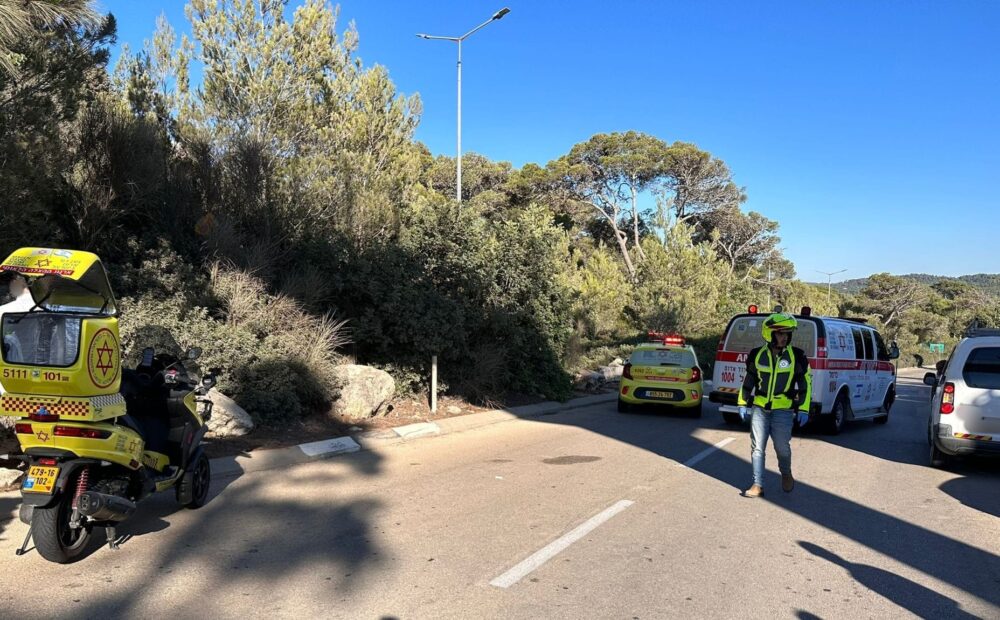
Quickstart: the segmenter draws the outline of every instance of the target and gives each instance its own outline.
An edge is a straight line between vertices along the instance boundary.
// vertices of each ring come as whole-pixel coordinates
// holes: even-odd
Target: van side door
[[[854,341],[855,359],[855,363],[853,368],[850,372],[849,382],[851,395],[850,398],[852,409],[858,411],[866,408],[865,401],[865,386],[867,382],[864,368],[866,363],[865,346],[861,328],[852,326],[851,333]]]
[[[875,344],[873,336],[873,330],[869,329],[862,329],[863,340],[865,349],[864,376],[865,383],[863,400],[865,408],[870,408],[875,406],[875,390],[877,382],[877,375],[876,371],[877,363],[875,360]]]

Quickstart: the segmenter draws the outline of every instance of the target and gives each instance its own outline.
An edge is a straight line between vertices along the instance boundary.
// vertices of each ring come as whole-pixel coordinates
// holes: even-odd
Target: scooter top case
[[[76,422],[97,422],[125,415],[125,402],[119,391],[121,379],[121,356],[116,303],[103,265],[95,254],[79,251],[43,248],[22,248],[9,255],[0,265],[0,272],[19,274],[27,280],[33,307],[4,312],[0,321],[2,337],[2,355],[0,359],[0,382],[5,392],[0,400],[0,415],[28,418],[36,415],[49,416],[46,421],[58,419]]]

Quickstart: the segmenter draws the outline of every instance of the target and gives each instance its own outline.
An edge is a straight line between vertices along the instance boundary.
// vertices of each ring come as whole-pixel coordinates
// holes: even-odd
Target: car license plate
[[[51,493],[58,478],[59,468],[54,467],[31,466],[22,485],[23,492],[40,493]]]
[[[649,397],[656,398],[660,398],[669,400],[673,400],[674,396],[672,392],[656,391],[647,391],[646,394]]]

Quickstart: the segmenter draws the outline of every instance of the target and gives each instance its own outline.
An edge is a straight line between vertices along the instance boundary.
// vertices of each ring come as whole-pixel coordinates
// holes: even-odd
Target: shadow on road
[[[984,492],[984,486],[981,481],[988,477],[990,473],[995,474],[1000,466],[995,460],[981,463],[971,462],[964,465],[967,470],[971,470],[967,475],[950,480],[940,485],[939,489],[967,506],[998,518],[1000,518],[1000,493],[997,489],[997,475],[992,476],[993,490]],[[1000,589],[1000,581],[997,588]]]
[[[795,514],[992,604],[1000,606],[1000,557],[975,545],[955,539],[799,480],[792,495],[768,493],[762,500]],[[699,427],[724,428],[731,432],[746,432],[746,428],[727,426],[714,407],[706,407],[704,421],[665,419],[659,424],[651,417],[616,414],[612,412],[574,416],[572,412],[544,418],[544,422],[577,426],[682,463],[695,454],[709,447],[708,443],[694,436]],[[809,433],[801,441],[827,441],[838,446],[888,460],[912,464],[920,463],[924,448],[916,439],[918,432],[912,429],[904,432],[904,441],[891,440],[892,428],[914,423],[913,418],[898,415],[885,426],[862,420],[850,425],[837,437],[826,437]],[[748,453],[745,459],[720,451],[692,468],[731,486],[736,493],[749,486],[751,473]],[[975,479],[967,478],[945,485],[944,491],[953,493],[983,511],[996,514],[996,471],[986,471]],[[764,488],[777,489],[780,485],[777,474],[767,471]],[[767,458],[772,464],[775,455],[771,452]]]
[[[331,600],[329,612],[334,611],[333,602],[353,591],[360,575],[379,568],[388,552],[380,548],[373,525],[383,504],[374,499],[344,499],[316,492],[317,487],[336,490],[338,480],[355,484],[359,477],[380,476],[382,456],[367,451],[348,459],[338,459],[330,469],[289,468],[278,475],[219,478],[213,481],[211,500],[199,510],[179,508],[171,492],[161,493],[143,502],[132,519],[118,526],[119,539],[124,543],[119,551],[108,551],[102,529],[94,533],[99,538],[90,554],[68,570],[97,579],[106,576],[129,585],[110,589],[93,587],[72,606],[55,608],[61,617],[86,618],[109,617],[142,617],[170,591],[169,613],[178,617],[232,617],[232,609],[225,607],[228,595],[252,597],[261,614],[282,616],[290,611],[277,608],[289,588],[306,581],[315,600]],[[171,575],[197,574],[201,588],[177,588]],[[45,564],[38,570],[59,580],[68,568]],[[156,534],[168,528],[175,533],[170,544],[160,544]],[[261,584],[286,584],[270,594],[261,590]],[[34,563],[44,561],[30,556],[19,561]],[[20,528],[12,528],[11,535],[24,535]],[[48,604],[61,605],[68,602],[52,599]],[[122,570],[106,572],[112,563]],[[33,609],[42,614],[45,605]]]
[[[900,607],[919,617],[926,618],[942,618],[973,619],[977,617],[960,609],[957,602],[947,597],[906,578],[873,566],[851,562],[820,546],[809,542],[798,541],[799,546],[816,556],[844,568],[859,584],[891,601]]]

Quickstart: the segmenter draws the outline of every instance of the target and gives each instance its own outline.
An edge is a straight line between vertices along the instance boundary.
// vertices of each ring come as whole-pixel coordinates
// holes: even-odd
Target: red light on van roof
[[[757,314],[758,312],[758,306],[754,304],[753,304],[748,307],[748,312],[751,314]]]

